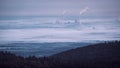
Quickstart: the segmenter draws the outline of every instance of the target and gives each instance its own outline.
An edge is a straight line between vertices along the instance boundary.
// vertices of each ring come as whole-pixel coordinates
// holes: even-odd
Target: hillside
[[[35,56],[31,56],[26,58],[18,56],[15,55],[8,52],[0,52],[0,68],[120,68],[120,41],[114,41],[112,42],[108,42],[96,44],[78,48],[66,51],[53,55],[49,57],[44,57],[36,58]]]
[[[73,60],[71,59],[76,60],[89,60],[87,59],[91,60],[95,59],[96,58],[97,59],[102,58],[106,58],[110,57],[108,58],[112,57],[110,58],[115,57],[113,58],[120,56],[120,42],[116,41],[117,42],[113,42],[101,43],[92,45],[84,46],[86,47],[81,47],[74,49],[73,49],[59,53],[52,56],[50,57],[60,58],[64,60]]]

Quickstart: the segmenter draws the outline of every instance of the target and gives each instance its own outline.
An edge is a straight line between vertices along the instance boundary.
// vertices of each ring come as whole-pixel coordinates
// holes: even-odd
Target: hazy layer
[[[94,41],[101,40],[99,41],[110,40],[120,40],[120,23],[119,19],[111,18],[94,18],[88,17],[79,19],[77,24],[76,20],[75,22],[75,17],[73,18],[65,18],[63,19],[55,17],[35,17],[31,18],[15,19],[17,18],[10,20],[0,20],[0,38],[0,42],[33,42],[73,42],[90,41]]]

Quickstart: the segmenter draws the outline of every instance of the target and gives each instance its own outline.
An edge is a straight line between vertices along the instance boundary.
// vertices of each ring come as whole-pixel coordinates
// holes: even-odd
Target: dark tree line
[[[113,41],[111,42],[106,42],[92,45],[78,48],[74,49],[59,53],[60,54],[56,54],[49,57],[40,57],[38,58],[34,56],[30,56],[26,58],[25,57],[17,56],[16,55],[9,52],[6,52],[0,51],[0,68],[120,68],[120,41]]]

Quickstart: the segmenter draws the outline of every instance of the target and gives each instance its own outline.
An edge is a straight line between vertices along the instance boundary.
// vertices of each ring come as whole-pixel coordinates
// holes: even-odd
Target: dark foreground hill
[[[43,57],[37,58],[34,56],[26,58],[18,56],[15,55],[8,52],[0,52],[0,68],[120,68],[120,41],[112,41],[114,42],[109,42],[101,43],[93,45],[91,45],[87,46],[74,49],[59,53],[60,54],[56,54],[49,57]]]

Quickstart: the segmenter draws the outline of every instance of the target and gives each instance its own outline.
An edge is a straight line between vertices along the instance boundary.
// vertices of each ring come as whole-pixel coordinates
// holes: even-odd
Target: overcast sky
[[[119,9],[120,4],[120,0],[0,0],[0,15],[60,15],[65,11],[67,12],[64,14],[69,15],[78,15],[80,11],[86,7],[90,8],[89,9],[89,11],[85,13],[88,15],[105,15],[116,16],[120,16],[120,7]]]

